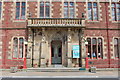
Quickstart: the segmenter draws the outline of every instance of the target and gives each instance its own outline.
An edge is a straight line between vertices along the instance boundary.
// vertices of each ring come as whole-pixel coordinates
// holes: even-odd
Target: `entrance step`
[[[60,65],[52,65],[56,68],[62,68],[64,66]]]
[[[80,70],[80,68],[28,68],[27,71],[32,72],[79,72]],[[84,71],[86,70],[81,70]]]

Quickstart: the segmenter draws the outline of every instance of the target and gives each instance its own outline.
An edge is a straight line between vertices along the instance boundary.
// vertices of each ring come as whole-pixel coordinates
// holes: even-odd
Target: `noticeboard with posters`
[[[80,58],[79,47],[79,45],[73,45],[72,48],[72,57],[75,58]]]

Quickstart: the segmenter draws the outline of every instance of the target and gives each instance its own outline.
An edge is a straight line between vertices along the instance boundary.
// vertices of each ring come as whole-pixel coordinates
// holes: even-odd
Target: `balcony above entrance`
[[[85,20],[78,18],[28,18],[28,25],[26,26],[31,27],[77,27],[81,28],[85,27]]]

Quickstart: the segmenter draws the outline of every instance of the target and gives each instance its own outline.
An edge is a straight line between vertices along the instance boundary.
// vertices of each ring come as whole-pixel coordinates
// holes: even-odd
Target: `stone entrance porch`
[[[78,67],[83,65],[81,64],[85,64],[84,63],[82,59],[82,55],[85,55],[85,50],[82,50],[83,45],[84,46],[85,45],[81,43],[82,38],[80,37],[83,36],[83,28],[85,27],[81,27],[81,20],[78,19],[72,20],[65,22],[60,19],[56,20],[57,19],[51,21],[58,21],[55,23],[45,21],[43,24],[41,18],[39,22],[37,18],[36,20],[33,20],[29,21],[28,19],[28,43],[27,60],[27,67],[55,67],[55,65],[53,63],[52,54],[55,52],[52,52],[52,41],[61,41],[61,63],[62,67]],[[75,45],[80,45],[81,47],[81,51],[80,49],[81,54],[81,58],[77,59],[76,58],[72,58],[72,46]],[[59,43],[54,43],[57,44]],[[60,24],[57,24],[58,23]]]

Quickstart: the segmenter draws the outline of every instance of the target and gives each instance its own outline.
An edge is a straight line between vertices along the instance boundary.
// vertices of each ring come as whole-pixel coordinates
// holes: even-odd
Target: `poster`
[[[72,50],[74,51],[72,52],[73,58],[80,58],[79,49],[79,45],[73,45]]]

